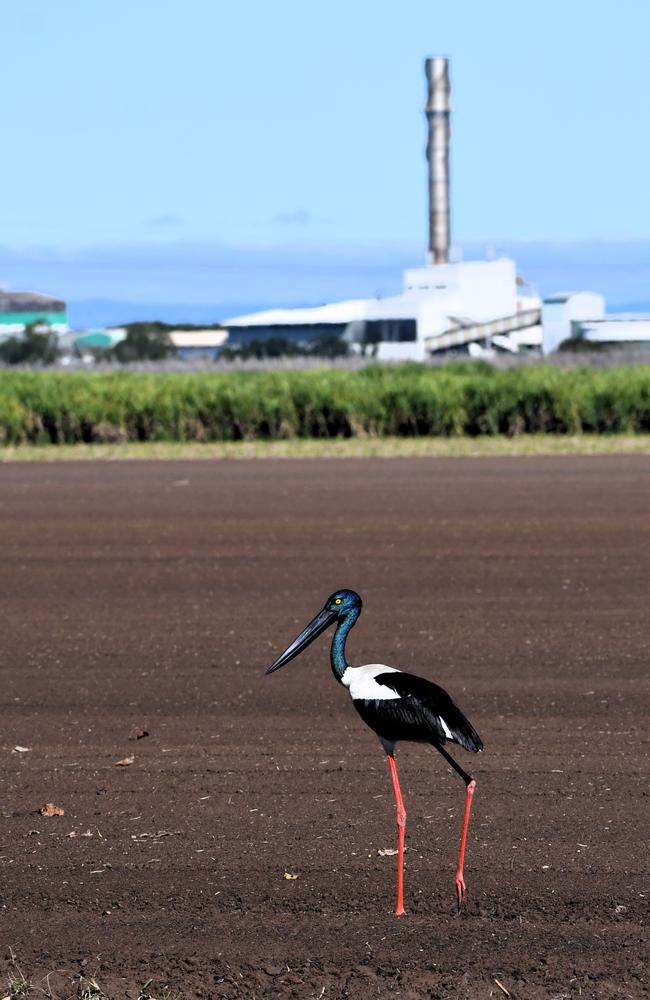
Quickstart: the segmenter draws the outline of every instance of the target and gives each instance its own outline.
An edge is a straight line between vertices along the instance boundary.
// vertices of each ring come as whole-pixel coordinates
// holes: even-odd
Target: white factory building
[[[612,346],[631,345],[650,345],[650,316],[627,314],[605,314],[605,298],[597,293],[583,291],[558,293],[544,299],[542,310],[543,354],[549,354],[566,341],[584,340],[596,344]]]
[[[535,295],[525,295],[517,282],[514,260],[502,258],[497,260],[434,264],[404,271],[404,292],[392,297],[343,301],[312,308],[275,309],[228,319],[222,322],[229,332],[229,345],[274,336],[305,343],[327,334],[338,336],[359,350],[370,346],[378,360],[422,360],[439,351],[464,350],[477,356],[489,350],[517,352],[521,349],[539,348],[541,344],[540,301]]]

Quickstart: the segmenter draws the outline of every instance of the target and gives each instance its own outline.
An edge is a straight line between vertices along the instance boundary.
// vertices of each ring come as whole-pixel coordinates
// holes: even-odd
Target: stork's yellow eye
[[[335,599],[335,604],[339,605],[340,604],[342,603],[342,599],[338,598]]]

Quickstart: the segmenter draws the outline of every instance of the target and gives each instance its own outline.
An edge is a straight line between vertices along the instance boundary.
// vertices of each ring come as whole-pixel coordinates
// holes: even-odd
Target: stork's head
[[[336,615],[337,618],[342,618],[346,614],[353,610],[360,610],[362,606],[362,601],[359,595],[355,591],[344,589],[336,592],[331,595],[326,602],[324,609]]]
[[[267,674],[280,668],[298,655],[316,638],[331,625],[348,617],[353,617],[352,624],[359,615],[362,605],[361,597],[352,590],[343,589],[335,592],[327,600],[323,608],[287,648],[266,671]]]

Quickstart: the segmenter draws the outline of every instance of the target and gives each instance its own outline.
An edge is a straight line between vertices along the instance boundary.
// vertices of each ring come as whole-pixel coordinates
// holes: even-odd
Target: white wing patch
[[[375,677],[380,674],[392,672],[401,673],[398,669],[381,664],[370,664],[357,667],[347,667],[341,678],[342,683],[347,687],[353,700],[392,700],[397,699],[401,696],[390,688],[376,682]]]
[[[442,728],[446,738],[454,740],[452,733],[442,717],[439,715],[438,719]]]

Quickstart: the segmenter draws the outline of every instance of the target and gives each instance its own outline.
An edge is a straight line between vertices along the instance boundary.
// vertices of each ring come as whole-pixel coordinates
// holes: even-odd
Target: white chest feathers
[[[401,696],[389,687],[378,683],[375,679],[377,675],[388,673],[400,673],[398,669],[381,664],[369,664],[357,667],[347,667],[341,678],[342,683],[347,687],[353,700],[390,700],[397,699]]]

